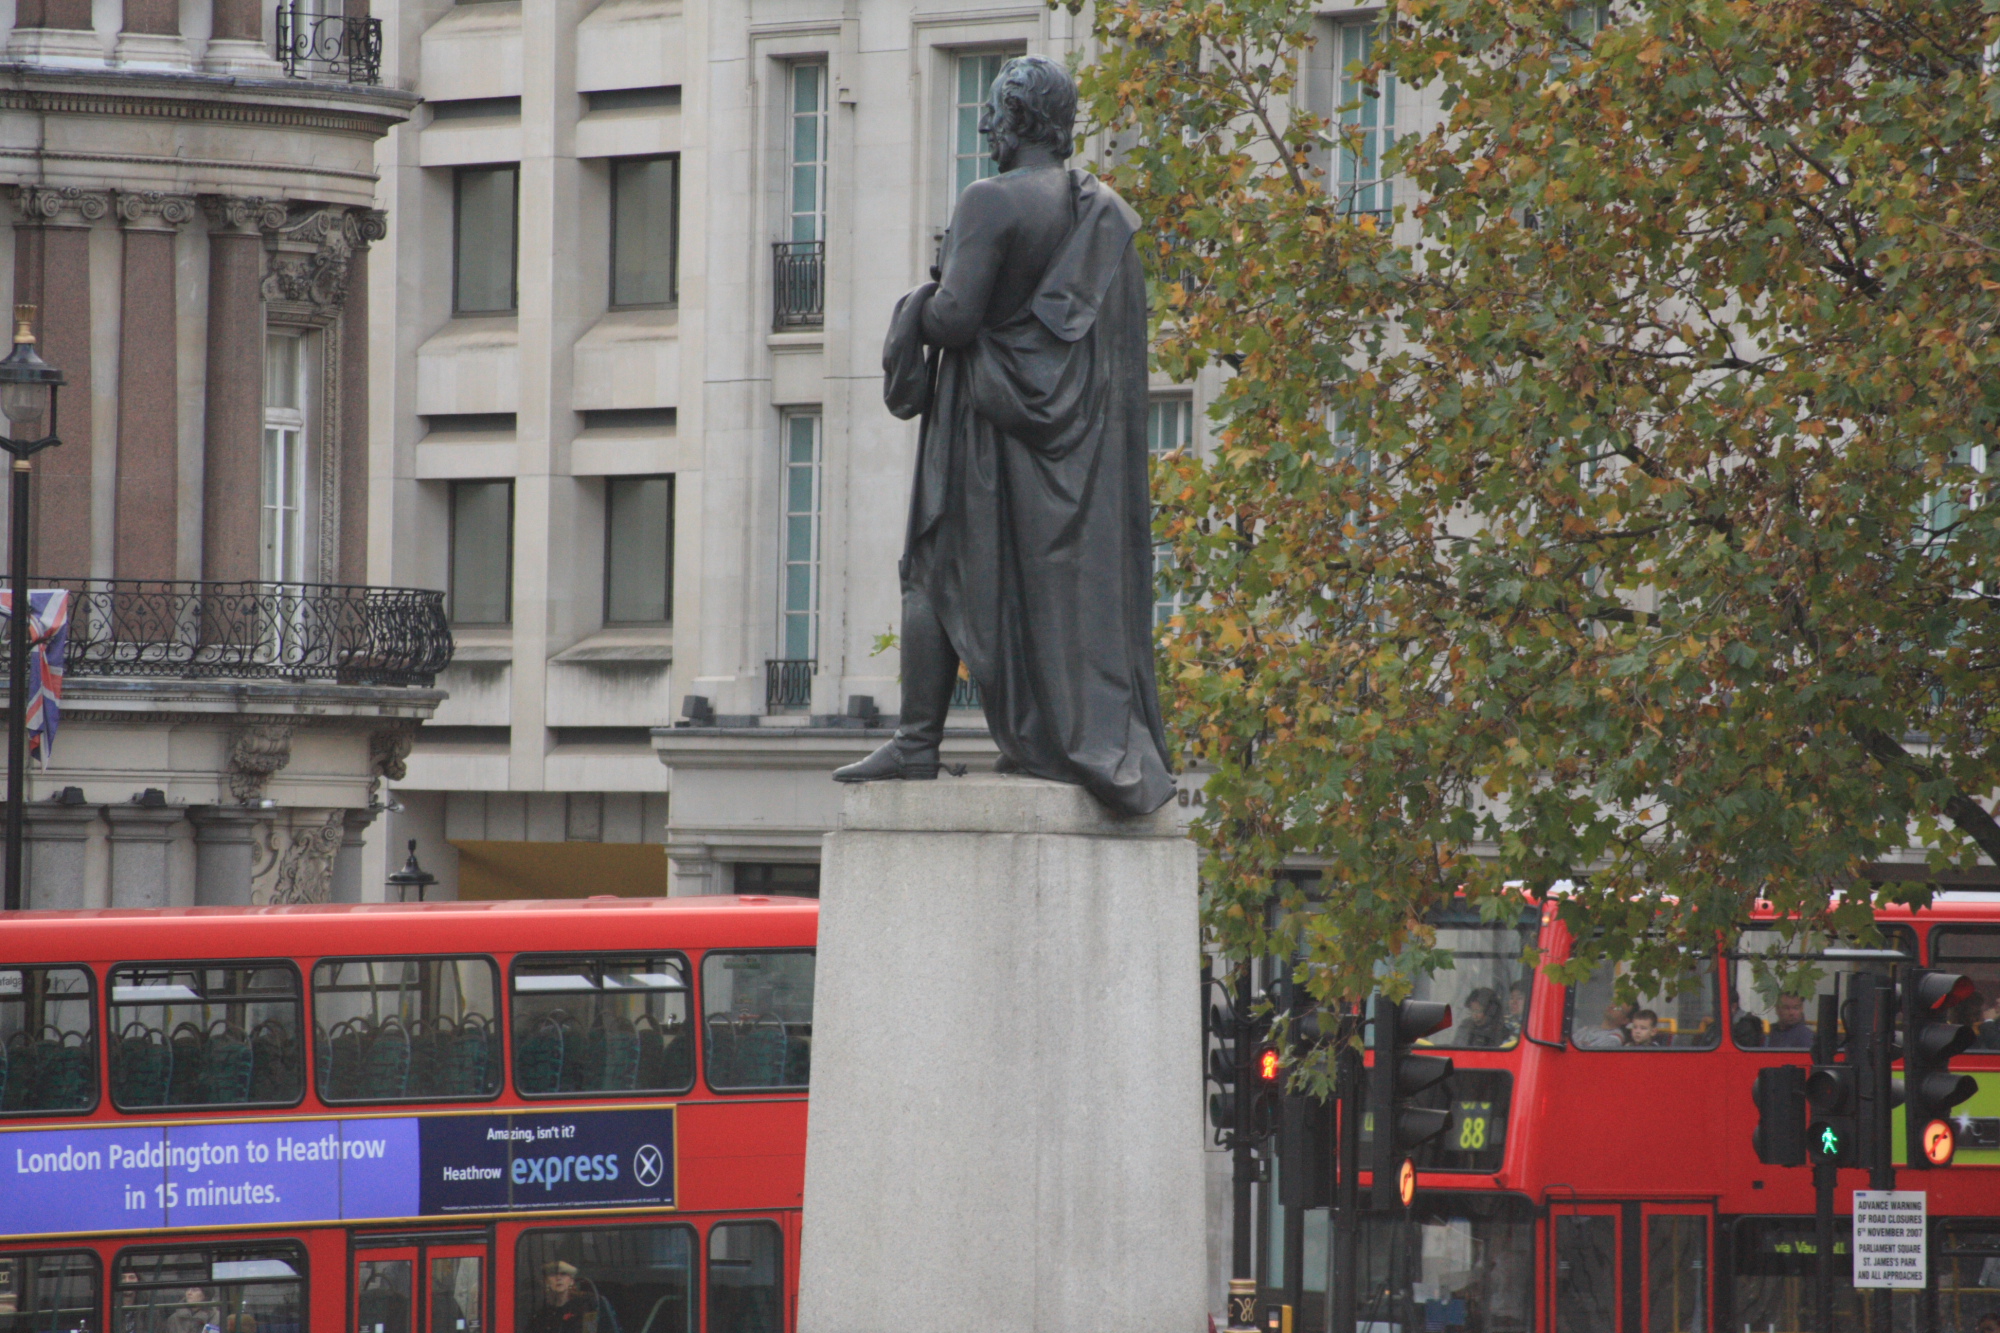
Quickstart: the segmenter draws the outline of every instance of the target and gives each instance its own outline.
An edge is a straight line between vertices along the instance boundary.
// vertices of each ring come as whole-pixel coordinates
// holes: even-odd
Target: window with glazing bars
[[[1000,174],[986,139],[978,130],[980,115],[995,80],[1011,52],[962,53],[955,58],[955,80],[952,143],[953,199],[974,181]]]
[[[1342,211],[1351,214],[1373,214],[1382,226],[1393,219],[1393,182],[1383,175],[1383,159],[1396,141],[1397,91],[1394,77],[1385,72],[1372,84],[1355,76],[1375,56],[1376,20],[1339,25],[1336,51],[1340,64],[1339,98],[1341,130],[1336,183],[1337,197]]]
[[[260,576],[266,581],[299,582],[305,578],[306,399],[304,337],[297,332],[272,332],[266,338],[262,480]]]
[[[790,129],[788,202],[790,221],[788,239],[794,243],[823,241],[824,237],[827,181],[827,65],[802,62],[791,65]]]
[[[1181,450],[1192,449],[1193,421],[1192,400],[1185,398],[1155,398],[1148,403],[1147,436],[1149,453],[1155,457]],[[1183,594],[1171,585],[1171,544],[1161,542],[1154,545],[1155,625],[1164,625],[1183,609]]]
[[[821,417],[817,412],[788,413],[783,422],[783,557],[781,580],[780,656],[791,661],[815,658],[820,579],[818,562]]]

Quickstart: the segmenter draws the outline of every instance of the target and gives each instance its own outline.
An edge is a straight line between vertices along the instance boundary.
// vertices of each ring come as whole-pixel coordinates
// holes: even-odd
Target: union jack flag
[[[71,597],[67,590],[30,590],[28,697],[26,717],[30,756],[39,757],[45,769],[52,758],[53,742],[60,718]],[[0,589],[0,633],[11,634],[12,590]]]

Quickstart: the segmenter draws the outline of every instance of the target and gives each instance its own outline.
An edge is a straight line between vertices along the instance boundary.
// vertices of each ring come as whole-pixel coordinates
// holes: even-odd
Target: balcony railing
[[[824,241],[796,241],[773,243],[774,327],[779,330],[822,327],[824,298]]]
[[[977,681],[966,675],[961,675],[955,682],[949,705],[950,710],[980,710],[983,706],[981,692]]]
[[[381,19],[372,17],[320,16],[302,6],[280,3],[276,10],[275,56],[290,77],[305,79],[335,79],[357,84],[379,84],[382,47]]]
[[[771,659],[766,661],[766,710],[772,712],[789,712],[810,709],[812,682],[816,669],[816,661],[812,659]]]
[[[66,660],[67,676],[226,679],[328,680],[337,684],[428,687],[452,658],[453,642],[440,591],[348,585],[144,580],[54,579],[34,577],[33,588],[63,588],[72,592]]]

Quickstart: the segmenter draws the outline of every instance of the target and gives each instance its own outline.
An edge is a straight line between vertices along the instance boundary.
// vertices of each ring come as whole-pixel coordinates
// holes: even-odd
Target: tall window
[[[821,418],[817,412],[788,414],[784,419],[784,515],[780,642],[781,656],[792,661],[815,658],[819,587],[818,545]]]
[[[673,477],[612,477],[606,481],[605,620],[612,623],[662,623],[670,620],[673,516]]]
[[[265,361],[265,409],[262,472],[261,537],[261,577],[267,581],[298,582],[305,578],[304,508],[306,433],[303,337],[294,333],[268,334]]]
[[[1344,131],[1339,152],[1336,187],[1343,212],[1372,213],[1383,226],[1393,219],[1393,183],[1382,175],[1383,155],[1395,145],[1396,89],[1394,77],[1384,72],[1372,86],[1354,75],[1373,58],[1376,36],[1376,20],[1340,25],[1337,50],[1340,63],[1340,119]],[[1351,137],[1358,127],[1358,143]]]
[[[1010,56],[1006,53],[960,54],[956,59],[956,75],[953,142],[954,198],[974,181],[999,174],[999,170],[978,127],[981,110],[1002,67]]]
[[[518,166],[460,167],[455,173],[454,242],[454,312],[460,314],[510,313],[516,309]]]
[[[822,63],[798,63],[791,66],[791,101],[790,172],[788,202],[790,218],[789,241],[810,242],[824,240],[827,176],[827,66]]]
[[[466,625],[497,625],[511,622],[511,560],[513,485],[511,480],[453,482],[450,495],[450,562],[449,581],[450,616],[454,623]]]
[[[1192,400],[1185,398],[1154,398],[1148,405],[1147,434],[1149,453],[1156,457],[1179,450],[1192,449],[1193,421]],[[1171,544],[1160,541],[1154,545],[1155,625],[1165,625],[1183,609],[1183,594],[1171,585]]]
[[[615,307],[661,306],[677,300],[677,231],[678,157],[664,156],[616,161],[612,166],[611,304]]]

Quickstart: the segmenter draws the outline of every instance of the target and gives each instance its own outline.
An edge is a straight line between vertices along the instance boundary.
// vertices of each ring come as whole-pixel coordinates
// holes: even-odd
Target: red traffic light
[[[1933,1011],[1947,1010],[1962,1003],[1974,994],[1976,988],[1971,978],[1961,974],[1930,972],[1920,977],[1916,998],[1919,1008]]]
[[[1956,1139],[1955,1129],[1948,1120],[1932,1120],[1925,1125],[1922,1132],[1922,1147],[1925,1158],[1932,1166],[1942,1167],[1950,1165],[1955,1153]]]
[[[1266,1047],[1259,1050],[1257,1058],[1257,1078],[1263,1083],[1274,1084],[1280,1081],[1282,1074],[1282,1064],[1279,1051],[1274,1047]]]

